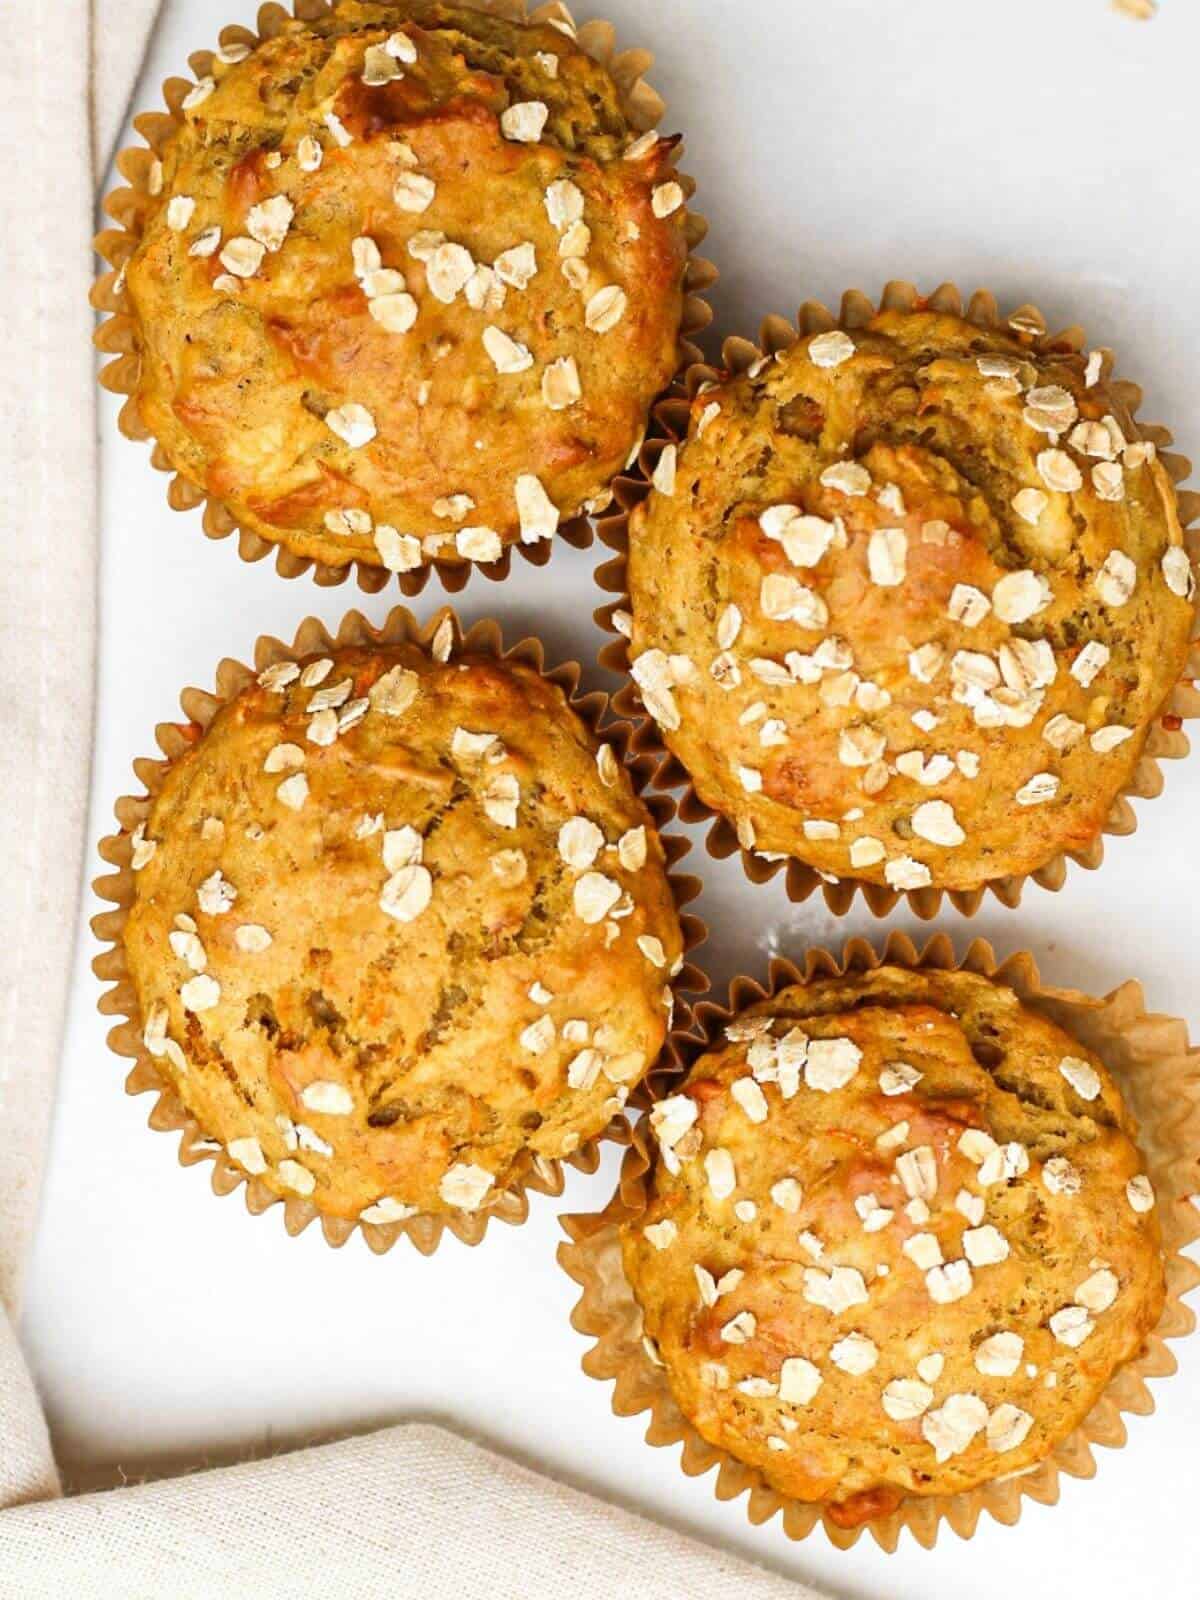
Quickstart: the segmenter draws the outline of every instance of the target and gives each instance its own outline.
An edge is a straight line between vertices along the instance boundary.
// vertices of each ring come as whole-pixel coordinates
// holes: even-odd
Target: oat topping
[[[1048,1192],[1055,1195],[1072,1196],[1079,1193],[1083,1183],[1078,1171],[1067,1158],[1055,1156],[1046,1161],[1042,1171],[1042,1180]]]
[[[598,774],[603,784],[607,787],[611,787],[616,783],[619,771],[619,765],[611,746],[602,742],[597,751],[596,759]]]
[[[490,325],[483,332],[483,345],[497,371],[502,374],[515,374],[529,369],[533,364],[532,352],[496,326]]]
[[[859,497],[869,493],[871,486],[870,472],[858,462],[845,461],[831,464],[822,470],[819,480],[822,486],[832,489],[848,497]]]
[[[992,610],[992,602],[984,593],[974,586],[958,583],[952,589],[947,608],[950,619],[969,628],[975,628]],[[933,681],[937,668],[922,681]],[[934,645],[939,662],[942,652]]]
[[[246,226],[248,235],[270,252],[279,251],[286,237],[294,217],[294,205],[285,195],[276,195],[251,207],[247,213]]]
[[[1116,1300],[1120,1285],[1116,1274],[1107,1268],[1101,1268],[1094,1272],[1082,1283],[1075,1288],[1075,1302],[1094,1314],[1098,1314],[1108,1310]]]
[[[684,191],[678,182],[671,180],[658,185],[652,190],[651,205],[655,217],[664,218],[671,216],[683,206],[685,200]]]
[[[215,1008],[219,1004],[221,991],[218,982],[207,974],[198,974],[182,984],[179,993],[181,1001],[186,1011],[198,1014]]]
[[[932,881],[932,876],[928,867],[908,856],[900,856],[888,861],[885,867],[885,878],[889,886],[898,890],[905,891],[928,886]]]
[[[182,110],[187,111],[194,109],[205,101],[214,92],[216,85],[214,77],[210,75],[199,79],[192,89],[186,94],[182,102]]]
[[[938,1409],[926,1412],[922,1418],[921,1427],[923,1436],[934,1448],[936,1458],[940,1463],[967,1449],[974,1437],[988,1424],[988,1407],[979,1397],[969,1393],[951,1394]]]
[[[376,435],[376,426],[371,413],[363,406],[353,401],[326,412],[325,425],[351,449],[357,449],[369,443]]]
[[[410,922],[423,912],[429,904],[432,896],[432,878],[427,868],[419,863],[401,868],[390,876],[384,884],[380,896],[380,909],[399,922]]]
[[[669,1219],[665,1219],[659,1223],[645,1226],[642,1231],[656,1250],[665,1250],[675,1241],[678,1231],[676,1224]]]
[[[841,1089],[854,1078],[863,1054],[851,1040],[844,1038],[811,1040],[808,1046],[805,1080],[809,1087],[827,1093]]]
[[[901,1245],[902,1253],[923,1273],[943,1264],[943,1256],[937,1236],[928,1232],[920,1232],[912,1235]]]
[[[915,809],[910,819],[914,834],[936,845],[952,848],[964,843],[966,835],[956,818],[952,807],[945,801],[936,800],[924,802]]]
[[[322,164],[324,154],[323,149],[319,142],[310,135],[303,135],[298,142],[296,152],[297,163],[302,171],[310,173],[319,170]]]
[[[872,582],[882,586],[892,587],[902,583],[906,575],[907,535],[900,528],[886,528],[877,530],[871,534],[868,546],[868,568]]]
[[[1028,806],[1040,805],[1053,801],[1059,792],[1060,780],[1056,775],[1046,772],[1041,772],[1036,774],[1017,790],[1015,797],[1019,805]]]
[[[140,871],[152,860],[157,850],[157,841],[146,837],[146,823],[139,823],[131,835],[131,866],[134,871]]]
[[[868,1303],[869,1297],[861,1272],[856,1268],[834,1265],[827,1271],[815,1267],[804,1269],[804,1299],[838,1316],[858,1305]]]
[[[218,258],[228,273],[236,279],[250,279],[257,273],[263,262],[266,252],[265,247],[258,241],[245,236],[239,236],[228,240],[221,250]]]
[[[994,1225],[986,1224],[979,1227],[966,1230],[961,1238],[965,1257],[970,1265],[977,1268],[997,1264],[1006,1259],[1009,1254],[1008,1242]]]
[[[652,484],[659,493],[669,496],[674,494],[676,477],[677,447],[670,443],[662,449],[652,475]]]
[[[1097,1098],[1101,1091],[1101,1083],[1098,1075],[1092,1066],[1080,1058],[1066,1055],[1059,1064],[1059,1070],[1072,1089],[1084,1100],[1091,1101]]]
[[[860,1376],[871,1370],[878,1360],[878,1348],[870,1338],[858,1333],[851,1333],[834,1343],[830,1351],[830,1359],[834,1365],[851,1376]]]
[[[219,869],[202,882],[197,889],[197,902],[200,910],[206,914],[214,917],[223,915],[229,910],[237,898],[237,890],[226,880]]]
[[[882,1406],[888,1417],[897,1422],[907,1422],[922,1417],[934,1401],[934,1391],[929,1385],[917,1379],[894,1379],[886,1385],[882,1393]]]
[[[895,1096],[908,1093],[921,1081],[923,1074],[909,1064],[899,1061],[893,1061],[884,1066],[879,1075],[879,1087],[885,1096]]]
[[[543,1054],[554,1043],[555,1033],[553,1019],[547,1015],[539,1018],[522,1030],[519,1039],[522,1048],[535,1055]]]
[[[282,781],[276,788],[276,797],[281,804],[295,812],[303,808],[309,793],[308,779],[303,772],[298,772]]]
[[[720,1330],[720,1337],[726,1343],[733,1345],[743,1344],[754,1337],[757,1329],[757,1320],[751,1312],[740,1312],[726,1323]]]
[[[1002,1145],[992,1145],[979,1163],[978,1181],[982,1187],[989,1187],[994,1184],[1008,1181],[1029,1171],[1029,1156],[1024,1146],[1015,1140]]]
[[[620,900],[622,891],[619,883],[596,871],[586,871],[577,881],[574,888],[574,907],[576,915],[585,923],[592,925],[603,922]]]
[[[822,1376],[817,1366],[805,1357],[787,1357],[781,1363],[779,1377],[779,1398],[786,1403],[798,1405],[808,1405],[816,1395],[822,1384]]]
[[[736,1175],[733,1161],[729,1151],[718,1147],[708,1151],[704,1159],[704,1167],[709,1189],[714,1199],[721,1200],[728,1198],[736,1189]]]
[[[170,199],[166,208],[166,221],[169,229],[180,232],[186,229],[194,213],[196,203],[193,197],[177,194]]]
[[[560,856],[573,871],[584,872],[593,865],[605,842],[603,832],[589,819],[579,816],[569,820],[560,827],[558,838],[558,848]]]
[[[251,1136],[232,1140],[226,1147],[229,1156],[253,1176],[262,1175],[267,1169],[267,1164],[260,1144],[257,1138]]]
[[[1111,653],[1108,647],[1098,641],[1089,641],[1084,646],[1070,667],[1071,673],[1084,688],[1090,687],[1096,677],[1108,663]]]
[[[849,360],[855,353],[854,341],[846,334],[838,329],[819,335],[810,340],[807,351],[809,360],[819,368],[834,368]]]
[[[1155,1196],[1150,1180],[1143,1175],[1138,1175],[1130,1179],[1126,1187],[1126,1195],[1130,1206],[1136,1213],[1143,1214],[1154,1208]]]
[[[501,131],[506,139],[525,143],[537,143],[540,139],[549,115],[549,109],[543,101],[529,101],[514,104],[505,110],[500,117]]]
[[[415,1215],[418,1208],[399,1201],[394,1197],[385,1195],[360,1212],[360,1220],[371,1225],[384,1226],[403,1221]]]
[[[619,286],[610,284],[596,291],[587,302],[585,310],[585,326],[592,331],[601,334],[611,331],[621,320],[625,313],[627,305],[627,294]]]
[[[618,859],[622,867],[631,872],[637,872],[647,863],[647,837],[645,827],[639,826],[625,832],[617,842]]]
[[[1077,1348],[1087,1340],[1094,1330],[1095,1325],[1084,1306],[1073,1304],[1064,1307],[1053,1313],[1049,1319],[1049,1328],[1055,1339],[1070,1348]]]
[[[1161,563],[1163,578],[1171,592],[1182,598],[1191,599],[1195,591],[1195,579],[1187,552],[1180,546],[1172,546],[1164,553]]]
[[[300,1095],[301,1102],[308,1110],[326,1115],[339,1116],[350,1115],[354,1105],[352,1094],[343,1085],[333,1082],[320,1080],[311,1082],[304,1087]]]
[[[925,1275],[926,1288],[931,1300],[938,1304],[950,1304],[967,1296],[973,1288],[973,1279],[970,1264],[965,1260],[957,1260],[932,1267]]]
[[[1107,557],[1096,578],[1096,592],[1104,604],[1115,609],[1124,606],[1133,595],[1137,579],[1137,568],[1124,552],[1114,550]]]
[[[582,390],[575,357],[560,357],[548,364],[543,372],[541,386],[543,400],[548,408],[554,411],[568,409],[582,398]]]
[[[751,1122],[762,1123],[767,1120],[769,1108],[765,1094],[753,1077],[745,1077],[735,1081],[731,1088],[731,1095]]]
[[[558,179],[551,183],[545,192],[545,207],[550,222],[561,233],[573,223],[583,219],[584,199],[582,191],[570,179]]]
[[[466,1211],[476,1211],[484,1204],[494,1183],[493,1174],[473,1163],[456,1163],[449,1168],[442,1178],[439,1187],[440,1196],[447,1204]]]

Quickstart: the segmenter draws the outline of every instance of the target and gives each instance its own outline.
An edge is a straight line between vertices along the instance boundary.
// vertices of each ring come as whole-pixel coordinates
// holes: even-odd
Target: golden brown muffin
[[[670,167],[676,140],[640,135],[627,119],[615,81],[566,34],[428,0],[373,5],[344,0],[330,18],[289,24],[250,53],[235,48],[188,97],[152,182],[159,192],[125,276],[140,361],[136,406],[175,469],[228,507],[241,525],[301,555],[339,566],[355,560],[405,571],[431,559],[493,561],[509,543],[550,538],[561,519],[604,503],[607,486],[640,438],[649,404],[676,370],[686,256],[684,194]]]
[[[838,1525],[853,1526],[892,1511],[903,1496],[951,1494],[1037,1464],[1082,1420],[1118,1367],[1137,1353],[1163,1309],[1164,1269],[1152,1189],[1142,1172],[1132,1119],[1101,1061],[1003,987],[977,975],[884,968],[870,974],[793,986],[741,1013],[650,1119],[658,1140],[647,1211],[622,1227],[624,1267],[680,1410],[706,1439],[755,1467],[780,1495],[825,1504]]]
[[[1168,475],[1092,357],[1031,347],[1033,341],[947,315],[885,311],[863,328],[802,338],[786,353],[695,396],[687,442],[658,465],[655,490],[630,523],[631,667],[646,704],[706,805],[733,820],[744,848],[797,857],[824,874],[913,890],[931,884],[961,891],[1035,868],[1094,839],[1138,762],[1148,730],[1184,667],[1193,620],[1192,577]]]
[[[534,1159],[566,1156],[603,1129],[658,1053],[670,1020],[670,978],[681,966],[682,938],[659,836],[611,747],[592,736],[558,688],[527,667],[476,656],[436,661],[415,645],[352,649],[271,666],[226,706],[169,771],[133,844],[137,887],[122,937],[148,1046],[198,1123],[247,1171],[281,1194],[305,1194],[326,1215],[386,1223],[413,1214],[484,1208],[521,1179]]]

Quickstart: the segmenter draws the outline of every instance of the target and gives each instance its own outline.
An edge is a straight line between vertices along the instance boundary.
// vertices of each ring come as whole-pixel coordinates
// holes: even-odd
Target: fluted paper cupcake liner
[[[240,524],[228,505],[176,470],[139,416],[136,397],[139,367],[135,328],[124,287],[124,269],[139,244],[147,213],[155,200],[150,191],[150,171],[167,140],[183,119],[182,102],[196,84],[190,79],[171,77],[161,87],[166,110],[146,112],[134,117],[134,127],[145,143],[119,151],[115,165],[126,183],[106,196],[103,207],[118,225],[97,234],[93,247],[107,265],[94,282],[90,303],[104,315],[93,338],[98,351],[113,358],[98,372],[102,388],[127,397],[117,420],[122,434],[134,442],[152,442],[151,465],[171,475],[166,492],[169,505],[180,512],[201,509],[204,535],[218,541],[236,533],[239,557],[252,564],[273,553],[279,576],[294,579],[309,571],[320,586],[338,586],[354,571],[360,590],[378,593],[394,577],[407,598],[420,594],[434,571],[446,592],[459,593],[475,569],[494,582],[508,577],[513,549],[534,567],[546,564],[558,540],[580,549],[592,543],[592,524],[583,512],[560,523],[555,539],[506,546],[499,560],[487,563],[434,559],[409,572],[394,574],[380,565],[356,560],[333,564],[300,555]],[[529,9],[525,0],[457,0],[458,4],[518,22],[550,22],[565,29],[614,78],[629,124],[642,131],[658,126],[666,104],[644,79],[654,60],[652,52],[637,48],[618,50],[613,24],[596,18],[576,28],[568,8],[557,0]],[[684,231],[688,250],[678,357],[681,374],[702,357],[693,338],[710,323],[712,311],[702,297],[718,279],[714,266],[694,252],[708,231],[704,217],[689,208],[695,181],[679,171],[675,174],[689,204]],[[259,7],[255,31],[237,24],[221,29],[219,44],[252,46],[276,36],[291,17],[310,23],[336,10],[336,0],[294,0],[294,14],[273,0]],[[203,49],[188,57],[196,81],[211,73],[215,52]]]
[[[829,910],[840,916],[849,911],[859,890],[874,915],[886,916],[903,897],[917,917],[928,920],[938,914],[944,894],[963,915],[973,916],[989,892],[1007,908],[1018,905],[1027,879],[1055,892],[1066,883],[1068,859],[1089,870],[1100,867],[1104,853],[1103,836],[1134,833],[1138,821],[1130,799],[1156,797],[1164,787],[1160,761],[1183,758],[1190,751],[1182,721],[1200,716],[1200,697],[1193,680],[1200,675],[1200,639],[1195,638],[1183,673],[1157,712],[1132,778],[1115,799],[1100,833],[1080,848],[1058,853],[1031,873],[999,877],[971,890],[944,890],[934,885],[902,892],[847,876],[831,882],[799,858],[770,862],[751,851],[741,851],[742,865],[751,881],[761,883],[784,871],[789,899],[802,903],[820,887]],[[653,410],[651,431],[639,455],[636,473],[620,476],[613,485],[617,510],[596,523],[600,541],[617,555],[595,571],[600,588],[619,597],[596,610],[596,621],[615,638],[601,651],[601,664],[627,676],[630,664],[627,642],[613,623],[614,612],[628,610],[627,561],[630,513],[648,495],[653,468],[666,444],[686,438],[691,401],[701,388],[729,374],[740,375],[764,356],[790,347],[799,338],[838,327],[854,331],[875,316],[877,307],[859,291],[844,294],[838,316],[814,301],[802,305],[795,325],[777,315],[763,321],[758,345],[738,336],[726,339],[721,349],[724,373],[704,363],[694,363]],[[878,310],[910,311],[924,308],[965,317],[982,328],[1022,332],[1034,353],[1080,352],[1087,346],[1083,330],[1075,325],[1052,335],[1040,311],[1028,304],[1003,317],[992,293],[977,290],[966,303],[956,286],[946,283],[925,298],[908,282],[891,282],[882,290]],[[683,791],[678,807],[681,821],[710,821],[705,847],[714,858],[724,859],[740,849],[732,823],[699,798],[684,767],[667,747],[655,722],[644,710],[636,684],[629,680],[614,696],[614,708],[637,724],[634,748],[657,759],[656,786]],[[1178,486],[1192,471],[1188,459],[1169,450],[1173,437],[1166,427],[1135,420],[1142,396],[1137,383],[1109,378],[1116,400],[1125,407],[1140,439],[1153,442],[1172,483]],[[1200,561],[1200,493],[1176,488],[1176,499],[1189,557]],[[1101,348],[1105,376],[1113,372],[1112,352]]]
[[[127,1093],[157,1096],[148,1121],[154,1130],[180,1133],[179,1158],[184,1167],[211,1160],[213,1189],[223,1196],[244,1185],[247,1208],[256,1214],[281,1203],[288,1233],[297,1234],[319,1218],[326,1241],[339,1247],[358,1229],[373,1252],[385,1252],[404,1234],[421,1253],[432,1253],[446,1228],[466,1244],[479,1243],[491,1218],[515,1224],[527,1219],[529,1191],[556,1196],[564,1186],[563,1162],[529,1155],[516,1182],[498,1192],[494,1201],[477,1212],[421,1213],[395,1224],[371,1224],[323,1215],[312,1201],[295,1195],[285,1199],[234,1163],[187,1110],[172,1083],[143,1045],[144,1025],[122,942],[136,884],[131,866],[132,832],[144,822],[171,766],[220,710],[271,664],[347,647],[414,643],[427,650],[437,630],[451,627],[453,655],[468,653],[528,666],[562,691],[567,704],[596,737],[611,744],[661,835],[669,882],[682,925],[685,955],[706,938],[705,924],[684,909],[700,892],[700,880],[675,870],[691,844],[664,831],[675,811],[669,797],[645,793],[652,762],[629,753],[629,726],[611,718],[606,694],[580,691],[580,665],[574,661],[547,667],[541,642],[529,637],[506,650],[497,622],[483,619],[464,629],[454,612],[445,606],[423,625],[406,608],[396,607],[376,629],[357,611],[348,612],[332,635],[316,617],[302,621],[291,644],[261,636],[253,651],[254,669],[227,657],[217,667],[213,692],[188,687],[179,695],[185,722],[159,724],[155,735],[163,757],[134,760],[134,771],[147,792],[118,799],[114,809],[121,831],[100,841],[99,854],[116,871],[94,880],[96,894],[114,906],[93,918],[92,930],[107,947],[92,963],[97,976],[111,984],[98,1001],[101,1014],[123,1018],[107,1036],[112,1050],[134,1062],[126,1080]],[[708,980],[687,961],[675,979],[676,1013],[661,1060],[676,1071],[678,1044],[691,1027],[691,1010],[685,996],[704,992]],[[629,1142],[629,1123],[622,1114],[569,1156],[569,1164],[589,1173],[597,1168],[602,1141]],[[643,1084],[630,1100],[644,1105],[652,1091]]]
[[[747,1495],[746,1514],[755,1525],[780,1514],[785,1534],[798,1541],[822,1524],[832,1544],[847,1549],[867,1530],[885,1551],[894,1551],[904,1528],[923,1546],[933,1546],[943,1521],[962,1538],[971,1537],[983,1513],[1006,1525],[1017,1522],[1025,1497],[1046,1505],[1057,1502],[1061,1474],[1087,1479],[1097,1470],[1093,1447],[1121,1448],[1127,1436],[1122,1413],[1147,1415],[1155,1408],[1147,1380],[1173,1374],[1177,1362],[1165,1343],[1191,1332],[1196,1318],[1181,1298],[1200,1283],[1200,1269],[1182,1251],[1200,1237],[1200,1217],[1192,1200],[1200,1186],[1200,1049],[1190,1046],[1184,1021],[1146,1012],[1140,983],[1129,980],[1100,999],[1072,989],[1043,988],[1033,956],[1021,951],[999,962],[987,941],[973,940],[960,961],[948,936],[935,934],[921,951],[903,934],[893,933],[878,952],[866,939],[850,939],[840,958],[821,948],[810,949],[801,966],[780,958],[771,962],[766,986],[744,976],[732,981],[726,1007],[703,1001],[696,1009],[696,1031],[678,1052],[681,1071],[715,1042],[732,1015],[794,983],[871,970],[886,963],[914,969],[971,971],[1008,986],[1027,1005],[1063,1028],[1103,1059],[1139,1125],[1138,1144],[1156,1193],[1166,1267],[1166,1299],[1162,1315],[1137,1356],[1119,1369],[1082,1423],[1034,1469],[950,1496],[908,1496],[888,1515],[851,1530],[838,1525],[819,1504],[787,1499],[768,1486],[760,1472],[703,1439],[677,1407],[663,1369],[653,1364],[642,1346],[642,1313],[623,1271],[618,1227],[646,1210],[649,1161],[644,1122],[637,1127],[624,1159],[617,1192],[603,1213],[562,1217],[569,1242],[559,1246],[559,1262],[583,1290],[570,1320],[592,1343],[581,1364],[588,1376],[615,1383],[612,1406],[618,1417],[649,1413],[645,1437],[652,1446],[681,1445],[680,1466],[689,1477],[718,1469],[713,1491],[721,1501]]]

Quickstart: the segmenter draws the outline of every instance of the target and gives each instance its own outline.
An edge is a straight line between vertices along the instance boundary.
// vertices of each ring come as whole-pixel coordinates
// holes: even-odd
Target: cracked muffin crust
[[[970,973],[887,968],[790,987],[740,1013],[693,1066],[682,1087],[653,1110],[647,1209],[621,1226],[624,1270],[643,1313],[645,1333],[681,1410],[704,1438],[757,1469],[780,1495],[825,1504],[832,1519],[849,1528],[891,1512],[905,1495],[949,1495],[1036,1465],[1084,1418],[1118,1367],[1136,1355],[1163,1310],[1165,1283],[1158,1222],[1128,1109],[1100,1060],[1001,985]]]
[[[603,1130],[660,1051],[671,1017],[670,979],[682,964],[682,934],[659,837],[610,745],[594,738],[559,689],[528,667],[472,654],[449,660],[449,624],[428,654],[414,644],[351,648],[271,666],[224,707],[169,770],[133,840],[134,894],[122,938],[147,1046],[202,1129],[277,1193],[308,1196],[323,1215],[378,1223],[489,1206],[539,1159],[566,1156]]]
[[[631,669],[644,703],[705,804],[734,822],[741,845],[770,857],[795,856],[827,876],[911,888],[966,890],[1037,867],[1094,839],[1137,765],[1148,730],[1184,667],[1194,618],[1193,581],[1168,475],[1102,372],[1102,357],[1034,346],[1031,338],[931,312],[884,311],[861,329],[821,333],[694,397],[686,443],[663,450],[650,496],[630,520],[628,570],[632,614],[613,618],[630,636]]]
[[[640,133],[628,120],[616,82],[564,32],[426,0],[390,4],[344,1],[329,18],[286,24],[275,39],[218,51],[211,76],[190,92],[150,183],[156,195],[125,277],[140,365],[135,403],[175,469],[226,505],[242,525],[302,556],[341,566],[355,560],[404,572],[430,561],[496,560],[508,544],[551,538],[560,521],[607,504],[608,484],[640,440],[649,405],[677,369],[687,248],[685,194],[670,165],[678,140]]]

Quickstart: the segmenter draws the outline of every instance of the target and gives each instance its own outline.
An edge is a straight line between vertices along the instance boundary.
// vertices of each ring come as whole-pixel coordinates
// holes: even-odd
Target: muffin
[[[677,1406],[703,1438],[754,1469],[782,1497],[821,1505],[836,1526],[851,1528],[894,1511],[904,1497],[950,1495],[1035,1467],[1082,1421],[1117,1369],[1140,1352],[1164,1305],[1165,1281],[1159,1226],[1132,1119],[1101,1060],[998,983],[973,974],[884,966],[866,974],[795,984],[740,1013],[695,1064],[680,1090],[655,1107],[647,1207],[620,1228],[624,1270]]]
[[[662,450],[649,496],[630,521],[628,563],[630,659],[642,700],[705,806],[732,821],[743,848],[802,861],[824,876],[907,890],[972,891],[1092,843],[1138,764],[1148,733],[1184,667],[1194,618],[1192,577],[1169,476],[1123,402],[1129,387],[1108,382],[1101,357],[932,310],[884,310],[856,329],[820,332],[694,395],[686,442]]]
[[[262,538],[336,568],[354,561],[402,572],[429,562],[494,562],[508,545],[550,539],[561,522],[606,503],[608,484],[640,439],[649,405],[677,370],[687,248],[685,191],[671,167],[677,141],[634,127],[627,95],[566,31],[425,0],[386,4],[343,0],[329,16],[284,22],[272,38],[218,50],[209,75],[188,93],[150,174],[151,197],[123,277],[138,365],[134,405],[171,466]]]
[[[202,1131],[273,1195],[306,1197],[323,1217],[379,1224],[488,1210],[520,1186],[531,1168],[575,1152],[605,1129],[662,1047],[684,945],[661,840],[610,744],[597,740],[556,685],[525,664],[472,652],[449,660],[449,622],[435,635],[432,655],[413,642],[351,646],[274,662],[218,707],[208,726],[184,726],[184,751],[169,763],[131,840],[134,881],[119,935],[143,1044]]]

